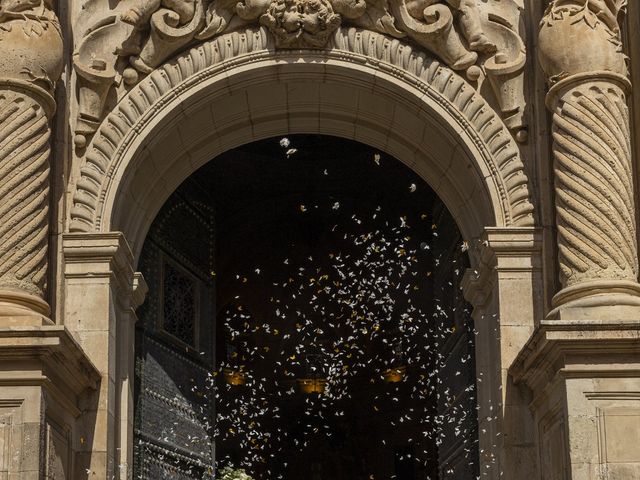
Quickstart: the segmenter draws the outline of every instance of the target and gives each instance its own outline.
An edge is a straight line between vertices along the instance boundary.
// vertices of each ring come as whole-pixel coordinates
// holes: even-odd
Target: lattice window
[[[184,343],[191,346],[196,347],[196,325],[198,313],[198,281],[191,275],[168,260],[163,259],[162,309],[163,313],[162,322],[163,330]]]

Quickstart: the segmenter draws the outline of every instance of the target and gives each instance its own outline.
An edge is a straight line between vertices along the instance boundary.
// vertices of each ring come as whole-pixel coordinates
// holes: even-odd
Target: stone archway
[[[501,119],[473,87],[452,70],[405,43],[376,33],[347,28],[338,30],[332,40],[332,50],[295,52],[274,50],[272,38],[264,28],[231,33],[199,45],[152,72],[133,89],[104,120],[88,150],[74,191],[69,230],[73,232],[123,230],[136,249],[161,203],[182,180],[215,155],[240,144],[273,135],[289,133],[324,133],[355,139],[389,152],[420,173],[448,205],[468,238],[477,237],[485,226],[530,227],[534,224],[533,206],[519,149]],[[166,147],[180,145],[180,155],[168,160]],[[134,204],[137,209],[136,221],[126,216]],[[162,176],[162,185],[153,181]]]
[[[162,204],[182,181],[212,158],[230,148],[267,137],[295,133],[327,134],[355,140],[382,150],[408,165],[432,187],[453,215],[464,237],[475,246],[471,256],[473,268],[464,279],[465,293],[475,308],[474,319],[481,326],[477,338],[480,418],[482,460],[497,476],[510,449],[532,448],[532,439],[501,436],[505,428],[517,428],[525,437],[531,429],[511,426],[529,421],[521,399],[505,401],[509,391],[505,373],[517,351],[532,332],[540,310],[540,240],[524,165],[516,141],[499,115],[468,81],[427,53],[379,33],[352,28],[336,29],[326,50],[278,50],[269,31],[261,28],[228,33],[200,44],[152,71],[125,95],[101,123],[72,182],[70,216],[63,247],[67,277],[65,313],[67,324],[82,330],[82,319],[76,315],[88,308],[104,311],[105,318],[124,318],[116,332],[109,328],[99,333],[120,351],[114,376],[118,427],[105,455],[125,466],[130,465],[132,438],[131,380],[132,376],[132,312],[144,293],[144,279],[133,274],[146,233]],[[118,285],[114,299],[111,280],[86,296],[86,289],[108,264]],[[81,299],[96,304],[76,306]],[[497,411],[501,421],[493,421]]]

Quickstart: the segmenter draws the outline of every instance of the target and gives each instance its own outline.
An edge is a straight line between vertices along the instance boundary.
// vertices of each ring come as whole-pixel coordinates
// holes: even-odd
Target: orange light
[[[397,383],[401,381],[405,378],[406,374],[406,366],[401,366],[399,367],[395,367],[386,369],[382,372],[385,382],[390,383]]]
[[[323,394],[327,383],[327,379],[321,378],[304,378],[302,379],[297,379],[298,384],[301,391],[306,394],[313,394],[311,393]]]
[[[230,385],[237,386],[244,385],[246,382],[245,374],[241,367],[238,369],[233,369],[227,367],[223,369],[223,374],[226,382]]]

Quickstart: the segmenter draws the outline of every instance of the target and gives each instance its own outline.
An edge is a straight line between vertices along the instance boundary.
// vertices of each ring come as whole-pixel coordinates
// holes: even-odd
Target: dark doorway
[[[265,479],[466,479],[478,476],[478,459],[473,326],[458,284],[469,262],[459,231],[442,202],[416,174],[396,160],[361,143],[326,136],[300,135],[254,142],[219,156],[186,180],[165,205],[152,226],[139,265],[151,289],[140,311],[137,331],[136,446],[136,478],[211,478],[224,467],[242,468],[256,480]]]

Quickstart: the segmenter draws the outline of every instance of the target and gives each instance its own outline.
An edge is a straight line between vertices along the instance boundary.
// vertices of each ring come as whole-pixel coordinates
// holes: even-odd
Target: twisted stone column
[[[62,71],[62,37],[59,24],[52,10],[51,0],[35,0],[28,2],[0,2],[0,100],[0,324],[25,323],[15,317],[31,316],[44,322],[50,311],[44,297],[47,269],[49,222],[48,210],[50,139],[49,121],[55,110],[53,94],[54,86]]]
[[[563,289],[554,299],[557,315],[563,306],[595,307],[613,305],[640,305],[640,288],[637,282],[638,266],[630,136],[630,118],[625,98],[631,88],[618,25],[618,17],[627,0],[554,0],[548,7],[542,22],[539,40],[540,60],[550,86],[546,104],[553,114],[553,144],[560,278]]]

